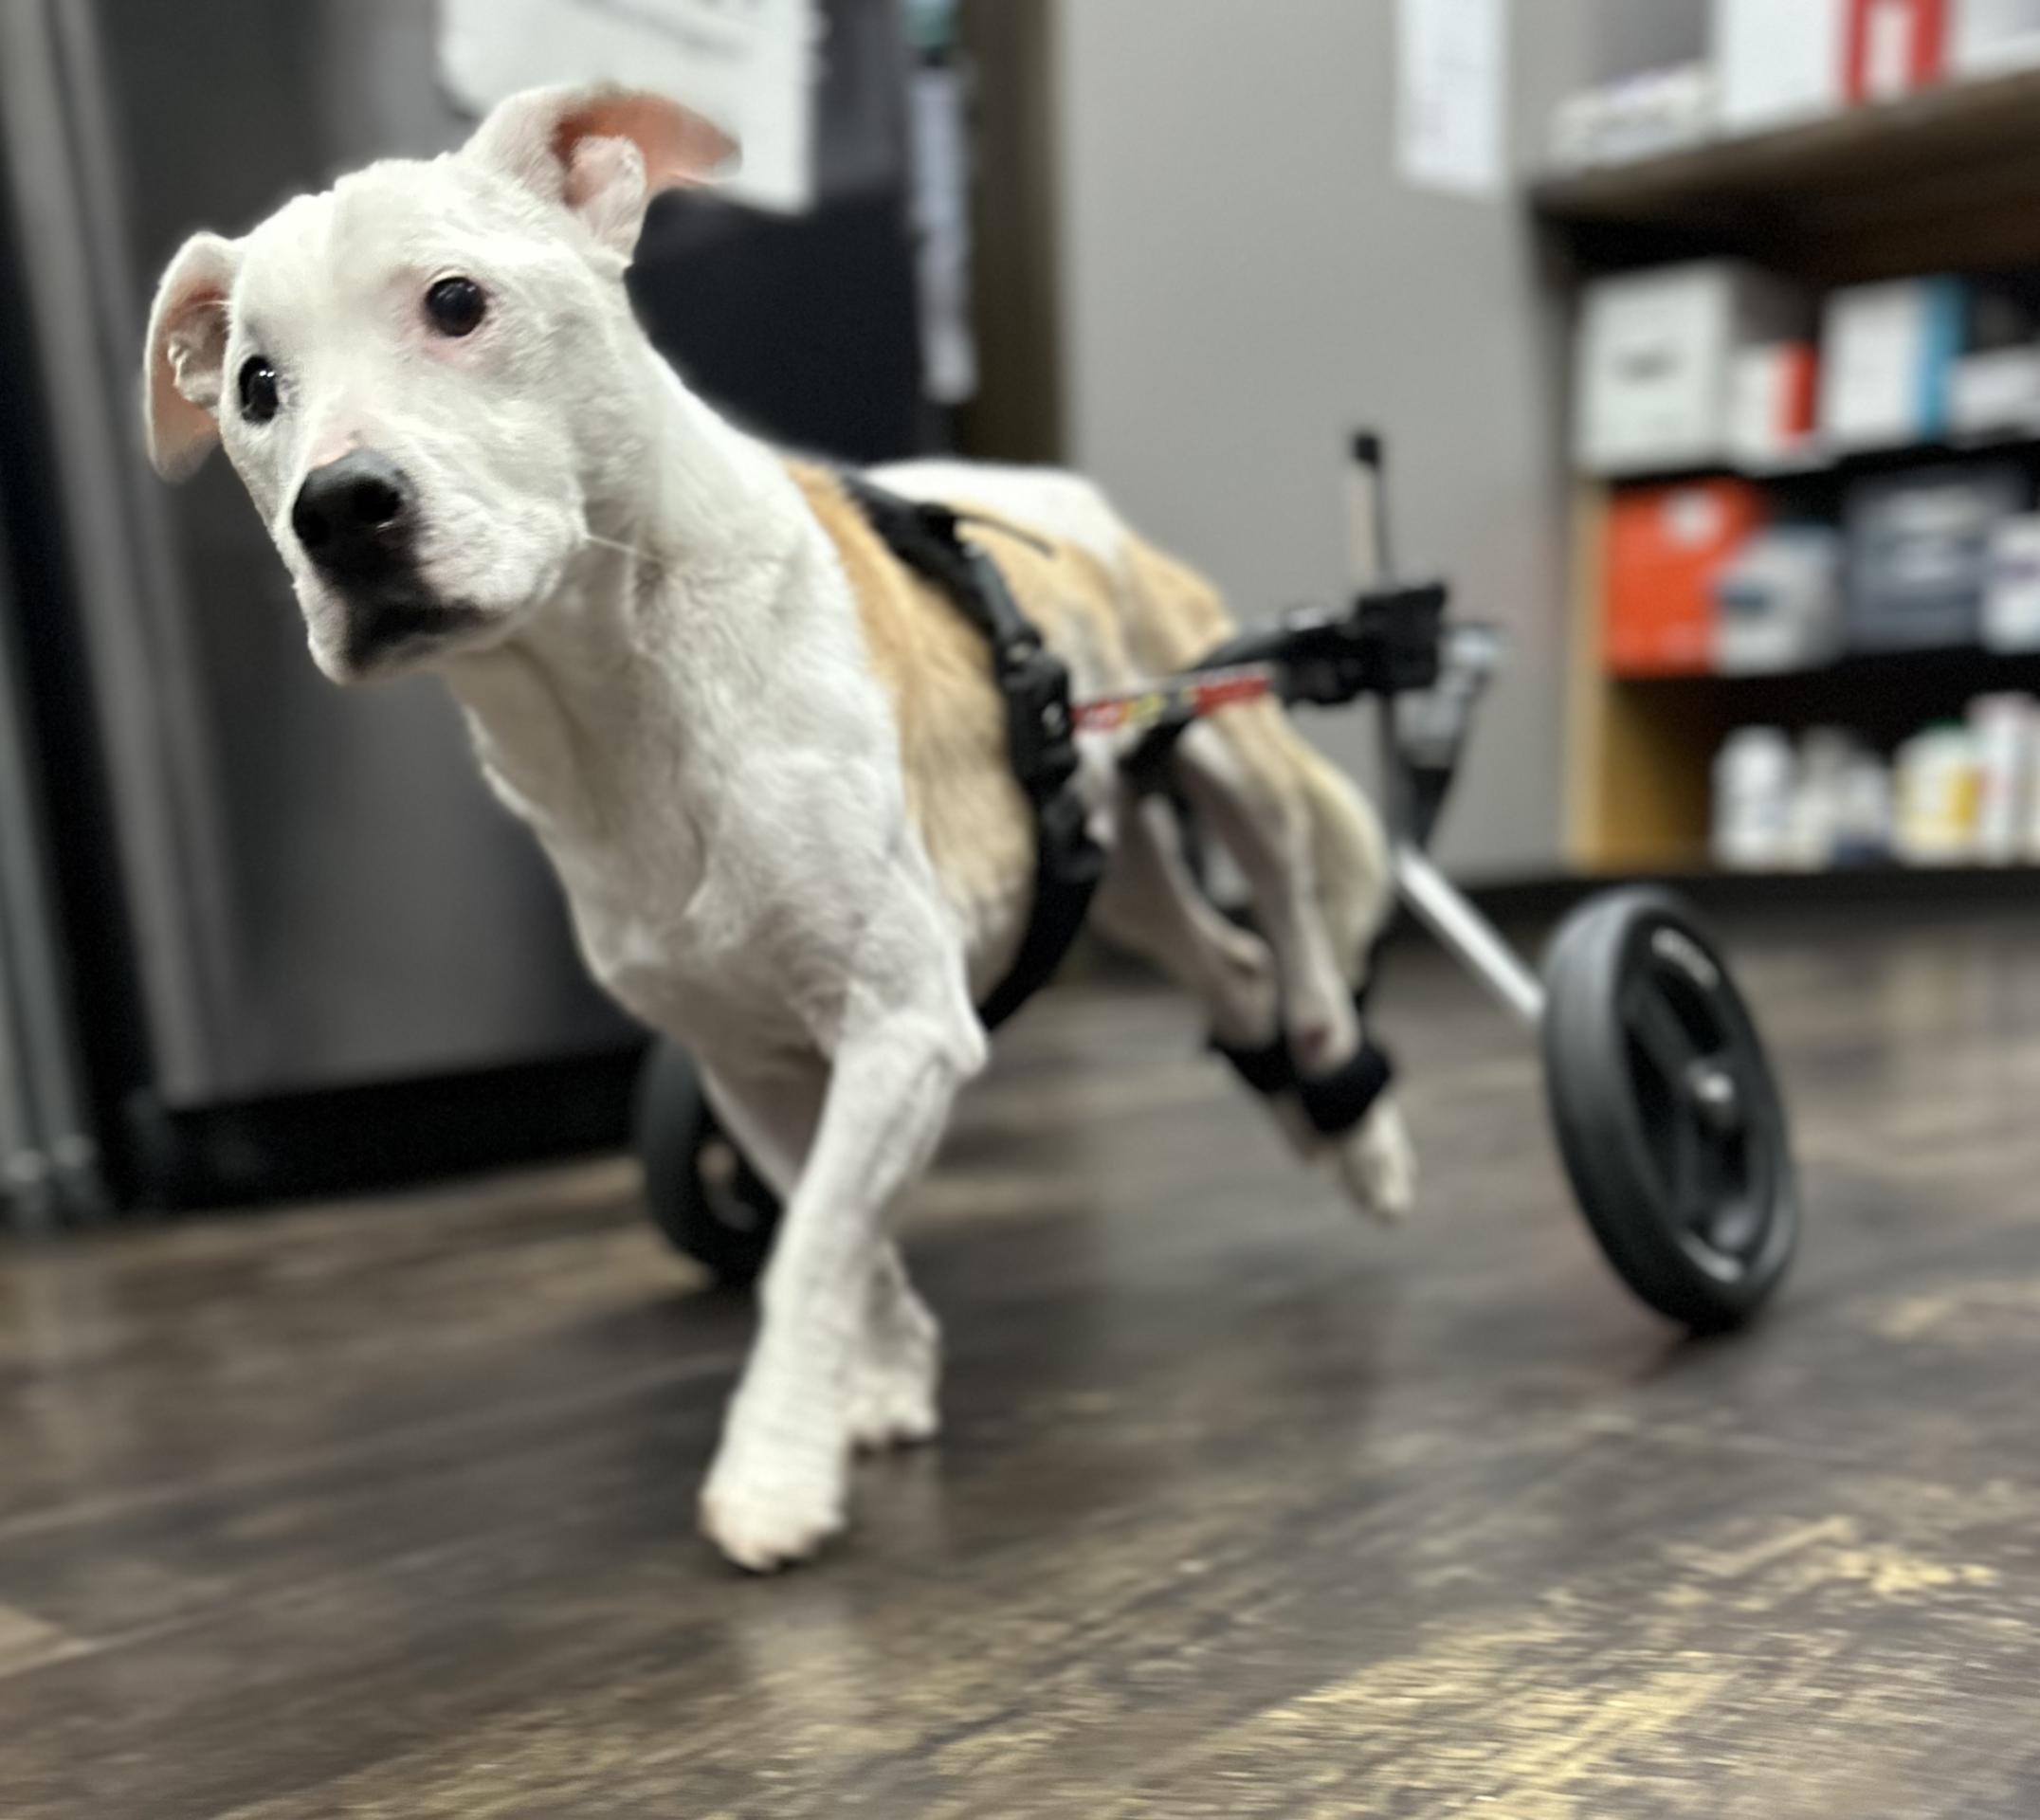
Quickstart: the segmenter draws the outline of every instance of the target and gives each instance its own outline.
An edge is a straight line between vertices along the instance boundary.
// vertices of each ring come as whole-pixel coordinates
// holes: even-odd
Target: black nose
[[[408,557],[412,520],[413,494],[406,476],[390,459],[373,450],[356,449],[310,472],[302,484],[292,508],[292,526],[303,548],[320,569],[341,578],[370,577],[401,564]]]

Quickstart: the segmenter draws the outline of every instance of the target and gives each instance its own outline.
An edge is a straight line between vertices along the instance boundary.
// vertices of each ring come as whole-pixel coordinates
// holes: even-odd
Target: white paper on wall
[[[1506,187],[1506,0],[1397,0],[1397,164],[1404,180],[1413,186],[1487,199],[1500,198]]]
[[[930,67],[916,71],[910,91],[914,173],[914,219],[917,231],[923,358],[923,388],[927,397],[942,405],[957,405],[974,396],[977,386],[976,355],[971,321],[970,264],[971,240],[967,100],[962,81],[953,68]]]
[[[457,102],[480,115],[520,88],[566,82],[618,81],[665,93],[713,119],[741,143],[741,167],[719,185],[730,198],[783,213],[804,210],[812,201],[812,112],[816,27],[812,0],[441,0],[441,58],[445,82]]]

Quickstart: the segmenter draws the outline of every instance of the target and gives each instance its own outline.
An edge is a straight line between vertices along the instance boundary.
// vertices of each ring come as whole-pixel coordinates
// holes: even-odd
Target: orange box
[[[1719,479],[1621,489],[1613,495],[1608,523],[1604,582],[1603,655],[1608,670],[1620,677],[1706,673],[1714,668],[1716,611],[1713,590],[1718,573],[1766,519],[1766,500],[1759,487],[1739,480]]]

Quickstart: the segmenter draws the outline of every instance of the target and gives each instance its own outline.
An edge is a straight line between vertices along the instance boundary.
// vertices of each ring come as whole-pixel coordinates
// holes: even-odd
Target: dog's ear
[[[533,89],[509,98],[491,111],[467,144],[464,155],[576,214],[602,244],[627,258],[635,246],[651,196],[670,188],[704,184],[734,166],[738,143],[714,123],[661,95],[613,85]]]
[[[229,325],[228,298],[239,257],[238,245],[215,234],[201,232],[186,242],[163,275],[152,310],[145,352],[143,409],[148,454],[158,473],[168,480],[182,480],[201,464],[218,438],[217,417]]]

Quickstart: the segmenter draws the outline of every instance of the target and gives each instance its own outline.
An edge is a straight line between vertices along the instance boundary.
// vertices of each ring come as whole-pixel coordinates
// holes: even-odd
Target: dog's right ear
[[[217,419],[229,326],[228,299],[239,258],[238,244],[203,231],[186,242],[163,275],[151,314],[145,355],[143,410],[148,451],[154,466],[167,481],[186,478],[201,464],[218,438]]]
[[[627,260],[634,248],[651,197],[668,188],[706,184],[732,168],[738,155],[738,142],[707,118],[659,94],[605,84],[529,90],[507,98],[489,114],[465,146],[463,155],[523,186],[578,217],[600,243]]]

